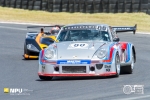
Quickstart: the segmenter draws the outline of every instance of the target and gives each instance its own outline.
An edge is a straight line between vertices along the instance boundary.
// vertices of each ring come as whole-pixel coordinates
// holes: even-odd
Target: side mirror
[[[119,42],[121,40],[117,37],[112,40],[115,42]]]

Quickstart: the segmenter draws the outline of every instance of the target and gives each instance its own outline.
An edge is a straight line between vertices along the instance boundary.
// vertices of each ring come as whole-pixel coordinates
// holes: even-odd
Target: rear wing
[[[41,29],[43,29],[45,33],[45,34],[50,35],[50,33],[49,33],[51,28],[54,27],[59,27],[61,30],[61,27],[65,26],[63,25],[54,25],[44,26],[40,26],[36,25],[38,26],[27,26],[27,29],[28,31],[26,35],[26,38],[34,38],[38,35],[37,34],[41,32]]]
[[[60,28],[64,26],[65,25],[50,25],[48,26],[27,26],[27,28],[40,28],[53,27],[59,27]]]
[[[49,35],[51,33],[49,33],[52,27],[59,27],[61,30],[61,27],[65,26],[63,25],[54,25],[44,26],[40,26],[36,25],[38,26],[27,26],[28,33],[27,34],[37,35],[37,34],[41,32],[42,29],[45,33],[45,34]]]
[[[111,27],[117,32],[115,33],[120,32],[131,32],[129,31],[133,32],[134,35],[135,33],[137,28],[137,24],[134,26],[119,26]]]

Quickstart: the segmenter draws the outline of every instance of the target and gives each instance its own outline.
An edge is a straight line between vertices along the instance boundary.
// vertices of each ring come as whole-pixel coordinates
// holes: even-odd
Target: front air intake
[[[103,64],[96,64],[96,67],[99,71],[101,68],[102,70]]]

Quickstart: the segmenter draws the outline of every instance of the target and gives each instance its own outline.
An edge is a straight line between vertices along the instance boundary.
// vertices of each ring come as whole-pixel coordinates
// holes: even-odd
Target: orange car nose
[[[37,56],[33,56],[25,54],[24,53],[24,58],[29,59],[37,59],[39,57]]]

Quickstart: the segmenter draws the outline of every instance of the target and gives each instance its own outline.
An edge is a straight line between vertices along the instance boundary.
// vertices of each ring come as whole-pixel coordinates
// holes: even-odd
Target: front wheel
[[[116,74],[116,75],[114,76],[119,77],[120,73],[120,61],[119,54],[117,53],[115,58],[115,62]]]
[[[39,75],[39,78],[42,80],[50,80],[54,77],[47,76],[43,76]]]
[[[132,61],[130,65],[124,66],[122,68],[122,73],[125,74],[132,74],[133,72],[135,60],[134,57],[134,53],[132,51]]]

